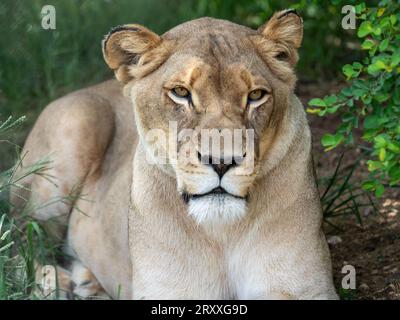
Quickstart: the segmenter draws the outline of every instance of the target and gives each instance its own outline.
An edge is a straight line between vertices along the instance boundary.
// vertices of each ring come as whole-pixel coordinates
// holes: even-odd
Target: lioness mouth
[[[224,188],[220,187],[216,187],[210,191],[202,194],[195,194],[183,193],[182,196],[183,200],[187,203],[188,203],[190,199],[195,199],[207,196],[213,195],[217,196],[220,195],[224,195],[231,196],[235,198],[246,200],[246,198],[234,195],[226,191]]]

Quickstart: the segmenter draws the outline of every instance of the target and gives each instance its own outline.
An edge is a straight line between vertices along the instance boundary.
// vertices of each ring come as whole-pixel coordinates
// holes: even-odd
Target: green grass
[[[45,234],[42,229],[36,221],[29,217],[30,211],[29,207],[23,212],[18,213],[21,220],[17,221],[9,215],[12,209],[9,204],[8,200],[11,187],[23,187],[18,183],[25,177],[32,174],[40,174],[42,175],[48,165],[48,161],[41,161],[36,164],[27,168],[20,176],[15,174],[15,165],[8,170],[0,171],[0,300],[36,298],[34,293],[35,283],[35,261],[41,262],[45,261],[54,261],[54,255],[56,251],[51,246]],[[5,121],[0,123],[0,147],[6,144],[15,149],[17,156],[19,152],[19,147],[13,143],[9,139],[13,131],[17,130],[21,125],[25,118],[21,117],[15,120],[10,117]],[[16,161],[17,166],[20,160]]]
[[[41,26],[41,7],[49,2],[42,0],[32,1],[28,0],[22,1],[3,0],[0,5],[0,16],[2,35],[0,40],[1,84],[3,100],[1,112],[7,115],[11,114],[16,115],[32,110],[41,109],[46,103],[62,94],[83,86],[97,82],[112,75],[103,61],[100,44],[103,37],[112,27],[121,24],[137,22],[148,26],[158,32],[162,32],[177,23],[176,12],[180,1],[174,1],[172,5],[168,1],[140,0],[99,1],[57,0],[52,2],[56,9],[56,30],[44,30]]]
[[[320,178],[318,182],[323,189],[321,196],[321,203],[325,222],[337,230],[338,228],[335,223],[335,218],[340,218],[344,216],[354,216],[359,224],[363,224],[361,213],[362,208],[367,207],[372,207],[376,213],[376,210],[374,202],[369,193],[363,190],[360,182],[353,178],[353,174],[360,165],[360,161],[364,156],[363,154],[351,164],[346,166],[341,165],[345,153],[342,154],[338,161],[335,169],[333,173],[327,176]]]
[[[10,188],[14,186],[18,186],[19,181],[25,176],[32,174],[39,174],[44,169],[45,163],[39,163],[27,169],[22,176],[16,176],[14,168],[0,172],[0,300],[19,299],[25,299],[32,296],[35,283],[34,278],[35,274],[34,261],[40,261],[42,257],[50,252],[46,250],[45,239],[42,231],[38,224],[31,219],[27,219],[22,223],[17,224],[7,213],[11,211],[8,200]],[[21,117],[14,121],[10,118],[3,122],[0,122],[0,141],[2,144],[6,143],[18,149],[20,149],[7,139],[11,132],[19,127],[25,118]],[[25,218],[25,213],[21,215]]]
[[[31,221],[27,223],[24,234],[18,229],[14,221],[4,214],[0,218],[0,300],[34,299],[35,277],[35,270],[34,263],[38,256],[37,250],[45,247],[37,243],[37,239],[43,239],[40,229],[36,222]]]

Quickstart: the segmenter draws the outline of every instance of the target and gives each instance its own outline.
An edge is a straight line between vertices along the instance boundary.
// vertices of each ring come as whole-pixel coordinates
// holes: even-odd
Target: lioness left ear
[[[162,46],[163,41],[161,37],[143,26],[135,24],[129,24],[113,28],[106,36],[102,43],[103,55],[106,62],[110,68],[114,70],[116,78],[125,84],[134,78],[139,78],[149,73],[159,66],[163,62],[167,52],[165,46]]]
[[[290,9],[275,13],[267,22],[258,29],[258,33],[265,39],[270,40],[263,44],[270,48],[264,48],[277,59],[283,61],[287,61],[292,67],[296,64],[298,59],[297,50],[301,45],[303,34],[303,23],[301,18],[294,9]]]

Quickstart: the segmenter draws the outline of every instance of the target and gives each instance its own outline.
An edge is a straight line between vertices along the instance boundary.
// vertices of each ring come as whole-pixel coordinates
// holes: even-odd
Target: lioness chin
[[[113,298],[136,299],[337,299],[332,280],[330,256],[321,226],[322,215],[312,162],[310,132],[302,105],[293,93],[296,80],[294,69],[302,39],[302,20],[293,10],[277,12],[266,24],[255,30],[223,20],[204,18],[183,23],[160,36],[140,25],[125,25],[113,29],[103,41],[103,52],[106,63],[115,73],[116,79],[72,93],[53,102],[41,113],[24,146],[22,163],[18,170],[19,175],[30,165],[47,156],[53,161],[47,172],[53,182],[40,175],[30,175],[22,179],[27,191],[14,190],[12,200],[18,211],[29,203],[43,204],[34,213],[52,235],[65,242],[66,251],[73,259],[71,274],[75,295],[88,296],[99,294],[103,290]],[[207,129],[230,132],[251,130],[252,138],[242,133],[243,144],[230,153],[232,161],[225,161],[226,153],[203,150],[195,136]],[[171,140],[168,132],[172,121],[179,133],[186,132],[187,139]],[[166,161],[149,161],[164,153]],[[169,152],[172,143],[175,147],[176,155]],[[203,158],[212,160],[204,164]]]

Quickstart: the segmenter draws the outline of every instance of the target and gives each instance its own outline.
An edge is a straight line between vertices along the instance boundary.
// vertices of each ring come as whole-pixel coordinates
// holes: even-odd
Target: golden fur
[[[127,25],[113,29],[103,42],[104,58],[119,82],[112,80],[68,95],[50,104],[41,114],[25,144],[23,168],[50,154],[53,164],[48,173],[54,177],[55,185],[36,175],[28,177],[22,182],[31,189],[30,201],[41,203],[74,193],[73,201],[58,202],[36,210],[35,217],[47,223],[57,221],[49,229],[66,231],[66,251],[76,259],[71,278],[76,284],[75,292],[88,294],[84,287],[98,281],[110,297],[132,299],[333,299],[337,297],[333,286],[329,251],[321,228],[322,220],[321,208],[313,169],[310,132],[302,105],[293,93],[296,80],[294,69],[302,37],[302,21],[294,11],[277,12],[267,23],[256,31],[227,21],[204,18],[182,24],[160,36],[139,25]],[[255,133],[255,153],[244,158],[244,162],[226,173],[219,181],[211,166],[202,164],[196,159],[188,163],[182,161],[183,150],[198,150],[193,140],[178,143],[178,162],[152,165],[148,161],[148,155],[161,146],[146,140],[147,134],[156,128],[167,134],[169,121],[176,121],[179,129],[253,129]],[[234,197],[215,204],[213,196],[201,202],[193,198],[186,204],[181,195],[203,194],[213,187],[217,180]],[[181,84],[192,92],[192,106],[179,105],[169,96],[170,90]],[[268,96],[262,105],[252,108],[245,106],[248,92],[260,86],[266,90]],[[246,171],[247,159],[254,161],[254,172]],[[18,208],[27,205],[14,196],[13,201]],[[204,203],[211,207],[202,217]],[[78,275],[87,274],[85,282]]]

